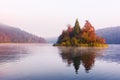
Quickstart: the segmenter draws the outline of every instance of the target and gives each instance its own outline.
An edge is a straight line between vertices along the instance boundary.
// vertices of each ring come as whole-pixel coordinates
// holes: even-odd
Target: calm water
[[[120,45],[109,45],[109,47],[107,48],[87,48],[59,47],[54,47],[50,44],[0,44],[0,80],[120,80]]]

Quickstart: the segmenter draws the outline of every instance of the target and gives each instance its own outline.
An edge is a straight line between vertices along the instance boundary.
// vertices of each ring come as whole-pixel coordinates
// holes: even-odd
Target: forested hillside
[[[18,28],[16,28],[9,26],[1,24],[0,25],[0,43],[45,43],[46,42],[45,39],[42,38],[34,35],[26,32]]]
[[[111,27],[97,30],[96,32],[97,34],[98,35],[105,38],[106,39],[106,43],[111,44],[120,44],[120,26],[116,26],[118,27]]]

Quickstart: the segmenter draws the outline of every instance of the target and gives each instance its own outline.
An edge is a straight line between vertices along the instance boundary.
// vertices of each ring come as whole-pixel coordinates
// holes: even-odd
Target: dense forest
[[[24,31],[18,28],[16,28],[2,24],[0,24],[0,43],[44,43],[47,41],[45,39],[34,35]]]
[[[80,27],[78,19],[77,18],[74,26],[75,27],[68,26],[68,29],[67,30],[63,30],[62,34],[59,36],[57,41],[55,45],[54,43],[54,46],[85,46],[83,47],[88,46],[92,46],[99,47],[106,46],[108,45],[104,43],[106,43],[105,39],[96,35],[95,30],[94,28],[88,20],[86,20],[86,22],[83,28]]]

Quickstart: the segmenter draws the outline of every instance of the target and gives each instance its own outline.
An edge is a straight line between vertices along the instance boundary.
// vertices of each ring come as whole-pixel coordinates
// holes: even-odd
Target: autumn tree
[[[69,25],[67,30],[63,30],[62,34],[59,36],[57,43],[58,45],[67,46],[101,46],[101,44],[105,44],[105,39],[100,37],[96,35],[95,30],[94,28],[88,20],[86,20],[86,22],[83,28],[81,30],[79,23],[77,18],[75,24],[73,28],[70,26]]]

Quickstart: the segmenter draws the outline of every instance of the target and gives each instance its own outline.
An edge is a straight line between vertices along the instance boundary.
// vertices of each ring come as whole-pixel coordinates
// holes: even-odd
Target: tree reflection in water
[[[75,69],[76,74],[78,74],[78,72],[80,65],[83,65],[85,69],[85,70],[88,74],[89,70],[91,70],[91,69],[93,66],[95,62],[95,58],[101,56],[102,56],[103,50],[105,49],[101,48],[85,48],[71,47],[58,47],[60,51],[60,54],[63,60],[63,61],[67,62],[68,66],[70,66],[70,64],[74,64],[73,65]]]

